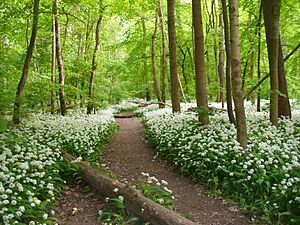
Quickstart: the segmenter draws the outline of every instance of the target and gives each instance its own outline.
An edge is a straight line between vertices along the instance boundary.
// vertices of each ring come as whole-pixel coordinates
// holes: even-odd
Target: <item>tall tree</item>
[[[143,59],[143,69],[144,77],[146,88],[146,99],[148,102],[151,98],[149,85],[148,70],[147,60],[146,49],[143,49],[142,57]],[[146,44],[147,42],[147,32],[146,27],[145,18],[146,17],[142,16],[141,21],[142,21],[143,39],[143,43]]]
[[[200,0],[192,0],[192,7],[193,23],[194,29],[195,51],[194,59],[195,67],[195,71],[196,75],[195,79],[196,83],[196,93],[197,107],[203,109],[203,113],[199,114],[199,121],[201,125],[206,125],[209,123],[208,110],[208,102],[206,90],[206,79],[205,75],[204,56],[204,41],[202,24],[202,20],[201,5]]]
[[[239,25],[238,0],[229,0],[229,4],[230,26],[231,60],[232,78],[232,87],[233,97],[235,108],[236,121],[237,135],[237,140],[240,144],[241,147],[246,148],[247,144],[247,133],[246,120],[242,90],[241,68],[240,55],[240,44]]]
[[[160,22],[161,34],[161,100],[163,104],[159,105],[162,107],[164,107],[166,102],[166,84],[167,66],[167,59],[166,46],[165,27],[164,16],[161,5],[161,0],[158,0],[157,5],[158,3],[158,13]]]
[[[278,97],[278,118],[285,117],[291,118],[291,109],[289,99],[287,83],[285,74],[284,61],[282,47],[281,40],[279,36],[278,55],[278,83],[279,92],[281,93]]]
[[[167,2],[168,14],[168,28],[169,44],[170,64],[170,71],[171,91],[172,111],[175,112],[180,112],[180,103],[179,88],[177,66],[176,42],[176,38],[175,19],[175,0],[168,0]]]
[[[53,9],[54,16],[55,18],[55,22],[56,50],[57,61],[58,65],[59,75],[59,82],[60,86],[59,90],[60,102],[61,115],[65,115],[67,111],[66,108],[65,95],[64,90],[65,76],[64,69],[64,65],[62,55],[61,45],[60,36],[60,26],[58,8],[59,0],[54,0]]]
[[[260,63],[261,65],[261,31],[262,9],[262,1],[260,2],[259,13],[257,25],[257,40],[258,44],[257,59],[257,76],[259,80],[261,76]],[[261,91],[260,87],[259,87],[257,95],[257,111],[259,112],[261,111],[260,102],[260,93]]]
[[[231,57],[230,42],[229,29],[228,16],[227,9],[226,0],[222,0],[222,10],[223,14],[224,30],[225,41],[226,61],[226,95],[227,111],[229,119],[229,120],[232,124],[236,124],[236,123],[233,111],[232,100],[232,94],[231,75],[231,68],[230,61]]]
[[[156,38],[158,23],[158,11],[159,9],[157,7],[155,19],[155,24],[154,31],[152,35],[151,53],[152,65],[152,72],[153,86],[155,94],[160,105],[162,105],[160,94],[159,86],[158,83],[157,79],[156,58],[155,52],[156,44]],[[162,108],[161,106],[159,107]]]
[[[221,27],[220,31],[221,33],[221,37],[219,45],[219,57],[218,68],[219,86],[219,92],[218,97],[219,95],[219,100],[222,104],[222,108],[224,108],[224,45],[225,41],[224,36],[224,26],[222,12],[220,14],[219,22],[219,26]]]
[[[18,84],[15,100],[14,106],[13,117],[13,123],[15,124],[19,124],[20,122],[20,116],[21,98],[23,95],[25,86],[28,76],[30,64],[35,46],[37,31],[38,25],[39,5],[40,0],[34,0],[33,13],[32,33],[31,36],[29,46],[28,46],[26,55],[23,67],[22,75]]]
[[[270,92],[270,120],[273,125],[278,126],[278,86],[279,88],[278,81],[278,66],[279,32],[279,28],[280,6],[280,0],[262,0],[263,12],[265,24],[266,38],[267,42],[268,56],[269,61],[270,79],[270,85],[271,89]]]
[[[51,114],[54,114],[55,112],[55,93],[54,86],[56,78],[56,50],[55,33],[55,18],[53,14],[52,17],[52,54],[51,71],[51,82],[53,86],[52,90],[51,91]]]
[[[97,66],[97,54],[99,49],[100,43],[100,27],[102,20],[103,16],[102,15],[102,6],[101,4],[101,9],[97,22],[95,34],[95,46],[92,59],[92,67],[90,75],[89,90],[89,100],[87,108],[87,114],[91,114],[92,111],[94,107],[93,101],[94,95],[94,89],[95,73]],[[101,2],[102,4],[102,1]]]

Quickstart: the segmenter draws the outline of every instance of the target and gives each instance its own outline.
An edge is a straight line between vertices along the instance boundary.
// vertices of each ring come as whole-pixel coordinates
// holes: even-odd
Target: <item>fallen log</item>
[[[106,176],[101,174],[98,172],[85,162],[78,162],[77,164],[82,170],[81,175],[84,181],[97,193],[105,197],[114,198],[120,196],[120,195],[124,197],[124,202],[128,210],[131,214],[139,217],[156,225],[194,225],[197,224],[183,217],[175,212],[160,205],[143,196],[137,189],[135,189],[116,180],[113,180]],[[74,161],[76,158],[66,152],[63,156],[67,161]],[[115,190],[119,190],[116,193]]]
[[[124,113],[114,114],[114,118],[131,118],[136,116],[136,112],[132,111],[134,112],[130,112]]]

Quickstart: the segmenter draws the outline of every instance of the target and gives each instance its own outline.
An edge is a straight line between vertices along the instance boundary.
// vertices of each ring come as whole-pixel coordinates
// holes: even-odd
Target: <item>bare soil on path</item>
[[[160,180],[164,180],[168,182],[168,187],[173,191],[175,211],[193,221],[203,225],[244,225],[249,224],[249,216],[245,214],[236,206],[231,206],[226,204],[225,200],[218,198],[218,199],[208,196],[207,190],[200,185],[192,182],[191,178],[181,175],[176,168],[164,161],[159,159],[155,159],[155,152],[146,144],[143,125],[141,120],[137,118],[118,118],[117,120],[120,126],[120,130],[115,134],[107,146],[105,152],[101,158],[101,163],[105,163],[111,170],[115,172],[118,178],[122,182],[131,182],[142,178],[141,172],[148,173]]]

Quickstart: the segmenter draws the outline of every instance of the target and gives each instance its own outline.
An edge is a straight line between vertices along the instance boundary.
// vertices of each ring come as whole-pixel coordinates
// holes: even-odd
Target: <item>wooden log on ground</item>
[[[131,118],[136,116],[136,112],[128,112],[124,113],[114,114],[114,118]]]
[[[124,202],[128,210],[131,214],[139,217],[156,225],[195,225],[195,223],[181,216],[173,211],[162,206],[152,201],[145,197],[137,190],[127,185],[125,185],[116,180],[113,180],[101,174],[92,168],[91,166],[84,162],[80,162],[76,164],[82,169],[81,175],[84,181],[97,193],[103,196],[112,198],[120,196],[120,195],[124,197]],[[63,156],[67,161],[72,161],[76,159],[76,158],[66,152]],[[118,189],[118,192],[115,192],[116,188]]]

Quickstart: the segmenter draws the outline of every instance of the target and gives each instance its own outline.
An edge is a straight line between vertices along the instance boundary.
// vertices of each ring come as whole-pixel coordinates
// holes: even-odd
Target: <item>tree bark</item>
[[[278,60],[279,30],[279,26],[280,4],[280,0],[262,0],[263,12],[265,24],[266,35],[268,54],[269,61],[270,79],[270,88],[271,86],[270,95],[270,121],[274,126],[278,126],[278,68]]]
[[[151,53],[152,69],[152,70],[153,88],[159,104],[159,108],[162,108],[162,106],[159,87],[158,84],[156,70],[156,58],[155,54],[156,42],[156,38],[158,22],[158,9],[159,11],[158,7],[157,10],[155,20],[155,26],[154,31],[152,37]]]
[[[100,12],[99,19],[98,17],[96,28],[95,46],[93,54],[92,63],[92,67],[90,75],[89,90],[89,100],[87,108],[87,114],[91,114],[94,107],[93,101],[94,95],[94,88],[95,76],[95,72],[97,68],[97,54],[99,49],[100,43],[100,27],[102,19],[102,12]]]
[[[23,68],[22,75],[18,84],[15,99],[13,114],[13,123],[15,124],[19,124],[20,122],[20,114],[21,102],[21,98],[23,95],[25,86],[28,76],[30,64],[35,46],[37,31],[38,25],[39,5],[40,0],[34,0],[33,13],[33,17],[32,32],[29,45],[27,49],[27,51],[25,59]]]
[[[239,24],[238,1],[239,0],[229,0],[229,4],[230,26],[230,33],[231,53],[231,57],[232,79],[232,88],[233,96],[235,107],[236,122],[237,134],[237,140],[242,148],[247,148],[247,134],[246,119],[243,99],[242,90],[241,68],[240,57],[240,47]]]
[[[55,18],[53,14],[52,19],[52,54],[51,71],[51,81],[52,85],[51,96],[51,114],[54,114],[55,112],[55,92],[54,88],[56,77],[56,49],[55,28]]]
[[[64,70],[64,65],[63,61],[62,54],[60,39],[60,26],[59,19],[58,6],[59,0],[54,0],[53,10],[55,19],[55,23],[56,41],[56,53],[58,65],[59,75],[59,81],[60,87],[59,89],[60,101],[61,115],[66,115],[66,106],[64,88],[64,81],[65,77]]]
[[[230,42],[228,18],[227,11],[226,0],[222,0],[223,19],[224,25],[225,44],[226,58],[226,95],[227,111],[229,119],[229,120],[232,124],[236,124],[236,122],[233,111],[232,100],[232,94],[231,75],[231,70],[230,61],[231,55],[230,46]]]
[[[168,33],[169,39],[170,69],[171,92],[172,110],[174,112],[180,112],[180,104],[179,87],[177,78],[178,74],[177,68],[177,64],[176,43],[176,39],[175,18],[175,0],[168,0],[167,2],[168,14]]]
[[[283,57],[283,53],[282,49],[281,40],[279,36],[278,55],[278,74],[279,90],[281,94],[278,97],[278,118],[284,117],[291,118],[291,111],[288,93],[287,83],[285,73],[284,62]]]
[[[149,85],[148,71],[147,58],[146,52],[147,34],[145,20],[144,16],[142,16],[142,22],[143,38],[143,42],[145,46],[145,49],[143,49],[142,57],[143,59],[144,79],[146,87],[146,100],[149,101],[150,101],[151,97]]]
[[[259,80],[261,76],[260,66],[261,52],[261,30],[262,10],[262,2],[261,0],[259,11],[258,23],[257,23],[258,45],[257,62],[257,76]],[[259,87],[257,95],[257,111],[259,112],[261,111],[260,100],[260,95],[261,91],[260,87]]]
[[[167,65],[166,40],[165,34],[164,15],[161,6],[161,0],[158,0],[159,15],[161,32],[161,40],[162,38],[161,45],[161,100],[163,104],[160,105],[161,108],[165,107],[166,99],[166,81],[167,69]]]
[[[192,4],[193,24],[194,28],[195,50],[195,54],[194,59],[195,69],[196,95],[197,107],[204,110],[202,114],[199,114],[199,119],[200,125],[206,125],[209,123],[208,110],[208,102],[206,88],[205,66],[204,63],[204,41],[202,24],[202,20],[201,5],[200,0],[192,0]]]
[[[219,47],[220,45],[219,52],[219,59],[218,68],[219,86],[219,99],[222,105],[222,110],[224,107],[224,40],[224,25],[222,15],[222,13],[220,13],[220,19],[219,17],[220,25],[221,29],[219,30],[223,33],[221,33],[221,37]]]

